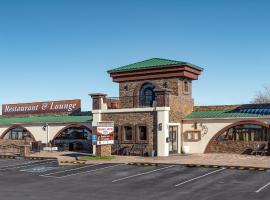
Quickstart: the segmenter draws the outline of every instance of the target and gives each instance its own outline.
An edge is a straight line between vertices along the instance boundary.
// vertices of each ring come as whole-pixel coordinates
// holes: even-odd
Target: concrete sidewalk
[[[270,157],[262,156],[253,156],[234,154],[194,154],[190,155],[178,155],[167,157],[149,157],[127,156],[115,156],[115,159],[110,161],[106,160],[95,160],[87,161],[86,164],[101,163],[148,163],[179,164],[186,164],[209,165],[233,166],[253,167],[270,168]],[[77,156],[81,153],[75,152],[41,152],[30,155],[37,157],[53,157],[57,158],[59,162],[68,161],[75,161]]]

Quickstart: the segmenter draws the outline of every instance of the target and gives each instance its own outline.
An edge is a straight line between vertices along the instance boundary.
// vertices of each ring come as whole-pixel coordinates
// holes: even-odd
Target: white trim
[[[155,107],[157,108],[151,107],[147,107],[149,108],[132,108],[116,109],[100,110],[93,110],[92,113],[94,114],[115,113],[121,113],[138,112],[145,112],[162,111],[170,111],[170,107]]]

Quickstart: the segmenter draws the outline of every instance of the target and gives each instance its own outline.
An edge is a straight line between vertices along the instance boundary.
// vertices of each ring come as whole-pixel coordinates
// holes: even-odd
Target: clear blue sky
[[[256,91],[264,85],[270,83],[270,1],[264,0],[253,1],[243,0],[146,0],[0,0],[0,67],[1,71],[0,86],[0,104],[81,98],[84,110],[90,110],[90,98],[87,93],[100,92],[107,93],[111,96],[118,96],[118,85],[113,83],[105,71],[115,66],[119,66],[154,57],[158,57],[186,61],[202,66],[205,70],[199,80],[194,82],[193,96],[197,105],[249,103]]]

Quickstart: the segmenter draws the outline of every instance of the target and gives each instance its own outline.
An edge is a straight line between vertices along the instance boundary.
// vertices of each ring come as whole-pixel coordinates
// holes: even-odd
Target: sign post
[[[97,135],[94,135],[94,133],[91,137],[92,141],[93,151],[93,156],[96,156],[96,149],[97,139]]]

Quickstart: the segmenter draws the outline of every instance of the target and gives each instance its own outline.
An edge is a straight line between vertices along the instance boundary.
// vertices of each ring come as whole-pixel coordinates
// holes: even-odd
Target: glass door
[[[177,154],[178,152],[178,126],[170,126],[169,129],[169,153],[172,154]]]

